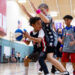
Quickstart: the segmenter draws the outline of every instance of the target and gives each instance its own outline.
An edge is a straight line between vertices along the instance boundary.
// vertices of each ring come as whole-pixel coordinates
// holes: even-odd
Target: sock
[[[75,71],[73,71],[73,75],[75,75]]]
[[[25,75],[28,75],[28,67],[25,67]]]

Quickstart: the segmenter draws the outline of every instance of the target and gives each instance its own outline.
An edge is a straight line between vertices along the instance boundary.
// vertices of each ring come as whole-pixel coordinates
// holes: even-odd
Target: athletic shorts
[[[55,53],[55,49],[57,49],[55,47],[47,46],[46,52],[49,53]]]
[[[63,52],[62,55],[61,61],[64,62],[69,62],[70,58],[71,60],[72,61],[70,62],[75,63],[75,53],[71,53]]]
[[[59,51],[60,47],[56,47],[56,49],[55,53],[56,57],[60,57],[61,59],[62,55],[62,52]]]
[[[35,62],[39,59],[40,53],[38,52],[34,52],[32,53],[27,57],[30,59]]]

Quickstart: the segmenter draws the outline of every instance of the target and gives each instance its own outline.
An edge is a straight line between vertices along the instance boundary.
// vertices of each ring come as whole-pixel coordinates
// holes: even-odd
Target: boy
[[[43,54],[46,52],[45,40],[43,39],[44,37],[44,33],[42,29],[40,28],[42,28],[41,21],[40,17],[34,17],[30,18],[30,22],[29,20],[31,26],[35,29],[30,33],[30,35],[26,32],[24,32],[24,36],[28,38],[33,41],[34,50],[32,54],[30,54],[26,59],[25,57],[24,63],[26,70],[26,75],[28,75],[28,69],[29,63],[32,59],[33,60],[37,61],[40,56],[40,51],[42,55]],[[48,75],[49,73],[46,65],[44,61],[44,59],[42,60],[44,64],[43,66],[45,66],[45,75]],[[30,41],[28,40],[26,41],[24,42],[28,44],[29,44]],[[46,58],[46,55],[45,56]]]
[[[67,16],[63,16],[65,17],[63,18],[65,22],[66,26],[63,30],[63,42],[62,40],[63,44],[62,42],[63,46],[63,50],[62,57],[62,62],[65,68],[66,68],[66,63],[69,62],[69,58],[71,57],[71,61],[73,68],[73,75],[75,75],[75,26],[74,28],[71,24],[71,22],[73,18],[71,15],[65,15]],[[61,44],[61,46],[62,46],[62,45]],[[62,47],[61,48],[62,50]]]

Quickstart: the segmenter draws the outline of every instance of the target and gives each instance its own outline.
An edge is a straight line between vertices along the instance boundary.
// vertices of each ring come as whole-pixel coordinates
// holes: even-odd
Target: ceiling
[[[71,16],[75,17],[75,0],[31,0],[37,8],[39,5],[39,4],[44,3],[46,3],[49,7],[49,15],[51,12],[51,14],[55,21],[56,20],[64,18],[62,17],[68,14],[69,15],[73,15]],[[25,6],[30,13],[34,13],[33,9],[32,9],[30,4],[29,1],[30,0],[26,0],[25,5]],[[8,0],[10,1],[12,0]],[[13,0],[15,1],[17,0]],[[21,0],[23,1],[25,0]]]

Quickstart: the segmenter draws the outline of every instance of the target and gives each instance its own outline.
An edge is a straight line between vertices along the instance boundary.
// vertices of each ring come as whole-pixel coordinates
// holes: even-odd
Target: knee
[[[51,56],[50,56],[46,58],[50,61],[51,61],[55,58]]]

